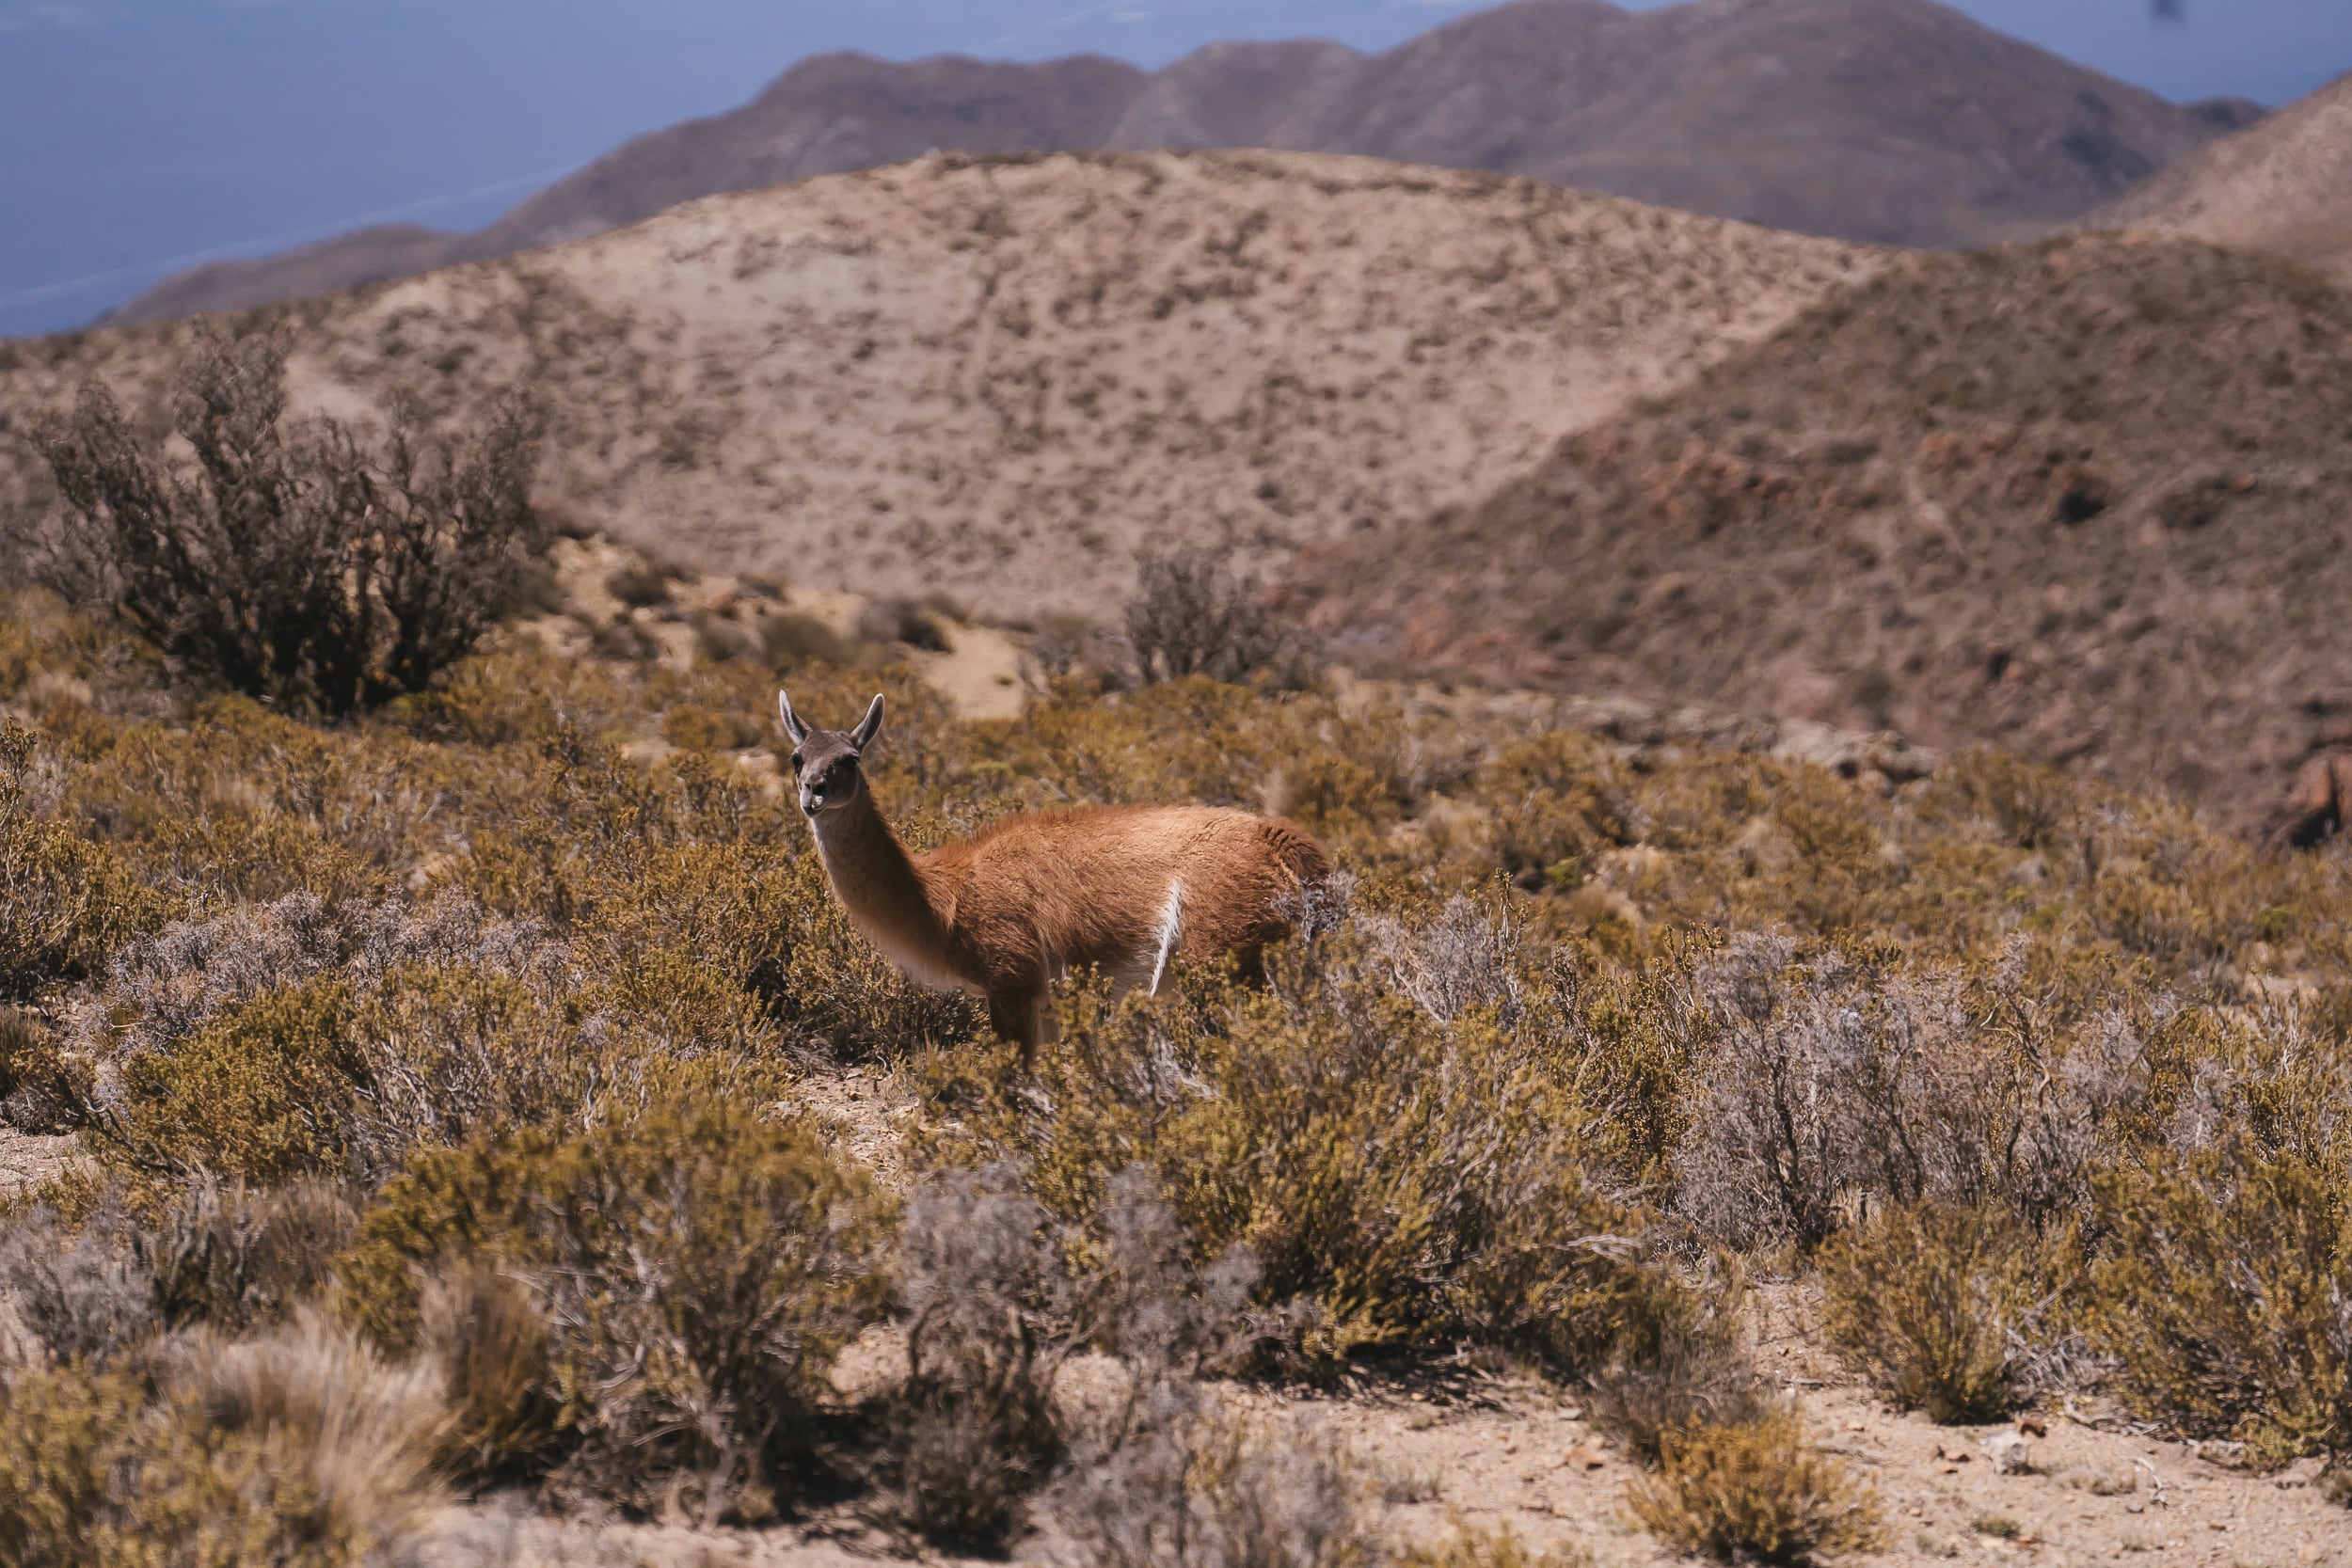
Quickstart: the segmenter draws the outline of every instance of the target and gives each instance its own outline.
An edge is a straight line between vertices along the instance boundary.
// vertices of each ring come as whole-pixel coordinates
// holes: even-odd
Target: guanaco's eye
[[[803,756],[796,751],[789,756],[789,765],[796,775],[801,772],[803,766]]]

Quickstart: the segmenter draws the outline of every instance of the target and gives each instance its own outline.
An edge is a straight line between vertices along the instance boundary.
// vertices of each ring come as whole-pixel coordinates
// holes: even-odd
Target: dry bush
[[[154,1227],[133,1237],[133,1253],[151,1279],[157,1313],[167,1326],[202,1323],[234,1331],[284,1321],[333,1281],[336,1259],[356,1233],[358,1214],[341,1190],[316,1180],[301,1179],[264,1193],[201,1176]]]
[[[201,1335],[191,1349],[177,1417],[180,1426],[197,1426],[175,1446],[199,1446],[222,1489],[246,1499],[254,1515],[239,1523],[257,1552],[243,1560],[343,1561],[371,1553],[389,1555],[416,1537],[442,1499],[433,1475],[444,1416],[438,1379],[426,1369],[389,1366],[358,1337],[313,1313],[256,1338],[234,1340]],[[197,1518],[174,1522],[201,1528]],[[162,1511],[149,1498],[148,1514]]]
[[[985,1153],[1026,1162],[1040,1200],[1065,1222],[1079,1223],[1100,1208],[1115,1177],[1138,1161],[1148,1167],[1202,1258],[1241,1243],[1262,1265],[1259,1299],[1274,1305],[1309,1297],[1320,1311],[1303,1347],[1316,1355],[1472,1338],[1536,1355],[1571,1373],[1598,1366],[1617,1345],[1646,1338],[1688,1305],[1682,1287],[1648,1252],[1640,1216],[1609,1198],[1585,1174],[1579,1139],[1582,1109],[1548,1069],[1551,1021],[1530,1008],[1514,1022],[1493,1002],[1444,1018],[1398,992],[1386,940],[1359,929],[1279,959],[1263,990],[1197,982],[1179,1001],[1110,1004],[1089,993],[1067,1010],[1062,1037],[1038,1053],[1039,1093],[1006,1086],[978,1057],[933,1058],[930,1089]],[[1471,996],[1489,981],[1431,987],[1432,996]]]
[[[259,1191],[200,1176],[158,1212],[134,1212],[115,1194],[104,1195],[79,1226],[67,1226],[53,1209],[35,1209],[10,1222],[0,1244],[0,1275],[33,1337],[59,1360],[106,1361],[166,1331],[192,1326],[241,1330],[284,1322],[331,1282],[337,1258],[353,1234],[357,1215],[339,1191],[314,1182],[298,1181],[275,1191]]]
[[[2030,1394],[2022,1330],[2034,1304],[2033,1237],[2006,1213],[1986,1208],[1930,1202],[1884,1212],[1870,1227],[1836,1237],[1820,1256],[1827,1335],[1883,1395],[1904,1409],[1923,1409],[1938,1423],[1983,1423],[2000,1419]]]
[[[1229,568],[1230,551],[1189,549],[1141,558],[1136,591],[1124,610],[1124,627],[1139,677],[1146,682],[1182,679],[1196,674],[1235,684],[1264,671],[1280,685],[1301,687],[1311,681],[1313,658],[1299,629],[1280,624],[1258,583],[1235,579]]]
[[[482,425],[453,441],[427,437],[413,408],[395,406],[384,440],[373,445],[333,420],[284,420],[284,344],[270,336],[207,341],[183,372],[172,402],[173,429],[195,450],[193,472],[149,446],[103,385],[87,385],[71,414],[38,422],[32,434],[67,504],[67,518],[36,557],[36,571],[70,601],[112,612],[155,646],[208,678],[291,708],[337,715],[424,689],[510,610],[544,532],[527,499],[538,461],[538,421],[519,394],[497,399]]]
[[[1856,1482],[1836,1460],[1818,1451],[1794,1411],[1784,1409],[1745,1420],[1675,1429],[1663,1434],[1658,1469],[1635,1479],[1629,1489],[1628,1503],[1638,1521],[1662,1541],[1677,1549],[1719,1559],[1778,1564],[1801,1563],[1878,1546],[1882,1533],[1875,1492]]]
[[[426,1280],[460,1266],[489,1265],[525,1284],[546,1326],[547,1393],[561,1399],[564,1419],[542,1459],[556,1492],[599,1497],[632,1511],[706,1519],[763,1517],[805,1477],[826,1371],[842,1344],[880,1311],[881,1201],[862,1174],[838,1164],[805,1125],[771,1120],[708,1089],[661,1100],[632,1117],[569,1135],[532,1129],[415,1154],[369,1211],[344,1269],[345,1300],[376,1341],[403,1352],[418,1343]]]
[[[449,1407],[440,1446],[443,1465],[452,1475],[477,1488],[530,1479],[542,1472],[563,1435],[563,1408],[550,1372],[548,1323],[528,1287],[488,1260],[453,1261],[447,1272],[427,1281],[419,1300],[416,1345],[420,1360],[438,1370]]]
[[[855,643],[822,620],[802,611],[779,610],[761,616],[755,631],[770,668],[793,673],[811,665],[847,666],[856,663],[860,653]]]
[[[673,586],[683,575],[676,567],[661,562],[642,561],[628,563],[616,568],[607,577],[606,589],[620,604],[631,609],[648,609],[666,604],[671,601]]]
[[[1445,1535],[1433,1542],[1414,1542],[1391,1549],[1387,1560],[1396,1568],[1589,1568],[1594,1560],[1589,1550],[1577,1545],[1556,1544],[1541,1550],[1529,1546],[1507,1524],[1492,1530],[1482,1529],[1455,1517]]]
[[[906,1380],[890,1401],[887,1449],[882,1464],[883,1513],[892,1524],[941,1544],[998,1550],[1025,1526],[1030,1497],[1044,1482],[1062,1455],[1066,1438],[1053,1399],[1054,1379],[1067,1353],[1068,1283],[1044,1211],[1020,1189],[1017,1173],[1001,1164],[982,1172],[934,1177],[908,1204],[899,1241],[898,1295],[909,1316]]]
[[[54,1031],[33,1011],[0,1006],[0,1122],[30,1134],[55,1134],[72,1131],[90,1120],[95,1086],[95,1070],[87,1058],[66,1053]]]
[[[1490,826],[1492,852],[1505,873],[1530,891],[1548,885],[1573,889],[1584,880],[1598,851],[1630,842],[1634,835],[1613,766],[1606,751],[1587,736],[1555,733],[1506,747],[1490,761],[1479,779],[1480,795],[1497,803]]]
[[[1961,975],[1944,969],[1868,974],[1833,947],[1800,954],[1787,938],[1749,934],[1736,938],[1701,976],[1717,1039],[1677,1163],[1680,1208],[1715,1238],[1739,1246],[1784,1238],[1813,1247],[1838,1228],[1841,1206],[1857,1196],[1900,1205],[1931,1199],[2009,1202],[2037,1224],[2081,1203],[2093,1166],[2119,1144],[2126,1116],[2146,1101],[2150,1070],[2138,1034],[2117,1013],[2094,1020],[2069,1047],[2051,1038],[2022,997],[2015,952],[1995,970],[1983,995],[1971,996]]]
[[[1374,1528],[1369,1479],[1336,1442],[1320,1433],[1257,1424],[1221,1408],[1199,1388],[1162,1385],[1156,1406],[1114,1446],[1083,1451],[1054,1488],[1048,1502],[1059,1532],[1053,1560],[1067,1568],[1371,1568],[1385,1555]]]
[[[115,1203],[103,1201],[83,1226],[72,1227],[47,1207],[38,1207],[11,1219],[0,1238],[0,1277],[26,1331],[56,1362],[101,1365],[146,1346],[162,1328],[151,1275],[142,1269],[128,1242],[137,1224]]]
[[[442,1500],[431,1477],[432,1443],[441,1411],[434,1379],[416,1370],[388,1366],[346,1334],[311,1316],[255,1340],[201,1338],[156,1377],[118,1370],[21,1369],[0,1379],[0,1561],[135,1568],[155,1564],[271,1564],[290,1568],[332,1568],[360,1560],[401,1561]]]
[[[1739,1311],[1742,1293],[1732,1279],[1717,1279],[1699,1291],[1707,1306],[1667,1323],[1645,1341],[1623,1348],[1589,1380],[1586,1402],[1591,1422],[1642,1463],[1658,1464],[1666,1433],[1691,1427],[1747,1423],[1771,1413],[1775,1399],[1747,1357],[1739,1340]]]
[[[948,641],[931,612],[925,606],[901,598],[870,599],[860,608],[854,628],[858,638],[879,644],[900,644],[928,652],[942,653],[948,651]]]
[[[2097,1217],[2110,1240],[2093,1273],[2089,1320],[2092,1339],[2121,1361],[2120,1385],[2146,1413],[2198,1435],[2243,1440],[2254,1456],[2273,1463],[2309,1452],[2340,1451],[2352,1442],[2352,1198],[2341,1164],[2215,1147],[2111,1171],[2099,1183]]]
[[[30,999],[60,981],[81,979],[98,972],[114,947],[154,921],[160,902],[113,851],[54,815],[57,781],[47,776],[54,768],[33,732],[12,719],[0,719],[0,1001]]]

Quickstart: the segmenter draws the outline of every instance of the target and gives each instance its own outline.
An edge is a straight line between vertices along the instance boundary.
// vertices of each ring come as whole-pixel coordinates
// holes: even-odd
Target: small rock
[[[2246,1448],[2244,1442],[2208,1439],[2192,1441],[2188,1446],[2194,1455],[2218,1467],[2234,1469],[2246,1467]]]
[[[2017,1430],[2024,1434],[2036,1437],[2044,1437],[2048,1434],[2046,1425],[2039,1419],[2029,1417],[2021,1417],[2016,1423]]]
[[[2281,1489],[2295,1489],[2314,1485],[2326,1472],[2328,1462],[2320,1456],[2311,1456],[2296,1461],[2280,1471],[2275,1478],[2275,1484]]]
[[[1990,1433],[1979,1442],[1997,1474],[2017,1475],[2030,1473],[2032,1469],[2028,1444],[2023,1435],[2014,1431],[2003,1431]]]
[[[1606,1458],[1599,1450],[1587,1443],[1568,1450],[1562,1463],[1573,1470],[1589,1471],[1600,1468],[1607,1463]]]

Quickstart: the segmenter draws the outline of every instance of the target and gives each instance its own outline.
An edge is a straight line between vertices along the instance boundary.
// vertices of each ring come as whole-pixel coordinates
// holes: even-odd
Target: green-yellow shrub
[[[799,1478],[827,1370],[842,1344],[882,1309],[883,1289],[875,1264],[886,1207],[863,1174],[838,1164],[806,1125],[770,1118],[724,1095],[703,1090],[666,1098],[631,1116],[568,1135],[534,1129],[415,1154],[368,1212],[343,1275],[346,1308],[377,1342],[403,1352],[420,1342],[429,1283],[437,1275],[489,1267],[524,1284],[545,1328],[544,1350],[532,1351],[528,1330],[501,1329],[510,1348],[473,1364],[444,1357],[452,1372],[493,1379],[512,1400],[516,1356],[544,1356],[545,1377],[524,1396],[549,1410],[550,1432],[516,1431],[479,1439],[496,1465],[550,1467],[555,1484],[638,1510],[675,1505],[707,1516],[762,1517]],[[452,1402],[476,1418],[499,1402],[460,1382]]]
[[[1834,1237],[1820,1257],[1827,1337],[1900,1407],[1923,1409],[1937,1422],[1989,1422],[2004,1417],[2026,1391],[2010,1337],[2032,1304],[2031,1236],[2002,1212],[1986,1208],[1931,1202],[1886,1212],[1872,1227]]]
[[[2143,1412],[2199,1434],[2241,1439],[2258,1458],[2274,1462],[2352,1444],[2352,1196],[2340,1165],[2322,1166],[2301,1159],[2211,1149],[2112,1171],[2098,1185],[2097,1218],[2110,1239],[2093,1272],[2089,1324],[2095,1342],[2121,1360],[2121,1384]]]
[[[1673,1548],[1724,1560],[1788,1565],[1875,1547],[1883,1537],[1876,1495],[1813,1445],[1797,1414],[1784,1410],[1743,1421],[1695,1426],[1663,1434],[1659,1468],[1632,1481],[1627,1498],[1636,1519]]]

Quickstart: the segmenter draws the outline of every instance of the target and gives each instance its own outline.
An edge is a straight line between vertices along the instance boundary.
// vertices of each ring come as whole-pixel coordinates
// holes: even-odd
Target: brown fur
[[[1031,1050],[1047,1030],[1046,990],[1053,977],[1073,969],[1101,969],[1121,989],[1157,982],[1162,962],[1204,963],[1231,955],[1254,973],[1266,944],[1284,936],[1333,868],[1320,844],[1288,820],[1203,805],[1100,807],[1021,814],[926,855],[910,855],[892,832],[855,765],[880,727],[880,697],[864,723],[849,733],[809,730],[781,705],[796,747],[796,773],[831,884],[859,929],[918,981],[985,996],[997,1033]],[[1179,888],[1173,946],[1164,952],[1171,886]]]

